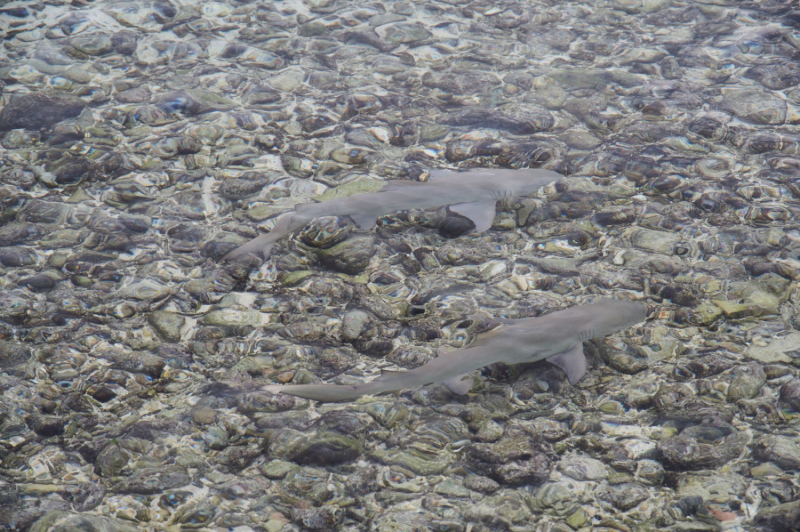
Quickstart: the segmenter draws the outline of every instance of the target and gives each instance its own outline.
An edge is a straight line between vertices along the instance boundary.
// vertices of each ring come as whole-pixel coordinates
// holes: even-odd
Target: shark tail
[[[364,392],[359,390],[356,386],[347,385],[312,384],[310,385],[268,385],[261,388],[263,390],[273,394],[284,394],[324,402],[330,402],[347,401],[352,400],[364,395]]]
[[[271,233],[260,236],[243,245],[236,248],[222,257],[221,261],[229,261],[234,260],[242,256],[249,254],[260,256],[264,259],[268,258],[274,243],[274,235]]]
[[[311,219],[298,216],[294,210],[281,215],[269,233],[262,235],[231,251],[222,258],[223,261],[233,260],[241,256],[249,254],[262,257],[264,259],[268,258],[274,243],[281,238],[304,226]]]

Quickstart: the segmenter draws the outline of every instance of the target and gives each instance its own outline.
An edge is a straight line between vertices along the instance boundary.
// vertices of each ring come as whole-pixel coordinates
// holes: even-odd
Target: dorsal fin
[[[387,192],[395,190],[405,189],[413,187],[424,186],[420,182],[416,181],[400,180],[393,181],[389,181],[381,188],[380,192]]]
[[[377,222],[377,218],[374,214],[368,213],[352,213],[348,215],[361,229],[366,230],[370,230],[375,227]]]
[[[429,180],[433,180],[440,179],[447,176],[457,174],[458,172],[453,170],[441,169],[433,169],[428,171],[430,175]]]
[[[475,339],[468,347],[477,347],[485,345],[491,340],[496,337],[507,332],[507,328],[505,325],[501,325],[491,330],[478,334]]]
[[[309,208],[313,205],[314,205],[318,204],[315,202],[306,202],[302,203],[297,203],[294,207],[295,212],[300,213],[301,213]]]
[[[381,374],[374,382],[385,382],[392,379],[404,374],[407,373],[403,371],[389,370],[385,370],[381,369]]]

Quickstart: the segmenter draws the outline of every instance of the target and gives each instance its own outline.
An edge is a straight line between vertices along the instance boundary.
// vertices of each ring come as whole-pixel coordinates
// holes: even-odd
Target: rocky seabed
[[[0,6],[0,527],[15,531],[438,531],[457,532],[682,531],[789,532],[800,529],[800,67],[800,8],[784,0],[666,0],[194,1],[16,0]],[[585,344],[591,369],[575,386],[550,363],[490,367],[478,373],[471,393],[459,397],[441,384],[336,405],[263,392],[266,384],[353,383],[376,377],[381,369],[410,369],[464,345],[499,322],[561,310],[603,296],[646,303],[647,322]],[[321,218],[276,245],[269,260],[220,261],[229,251],[271,228],[277,215],[302,202],[376,190],[389,180],[427,180],[431,169],[528,168],[550,169],[566,176],[527,198],[502,198],[491,230],[472,235],[473,222],[447,209],[405,211],[382,217],[374,231],[363,231],[346,217]]]

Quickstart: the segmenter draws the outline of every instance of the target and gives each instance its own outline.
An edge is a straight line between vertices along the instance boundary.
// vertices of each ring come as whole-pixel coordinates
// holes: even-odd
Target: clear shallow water
[[[2,104],[0,115],[0,291],[0,524],[10,530],[74,530],[80,522],[105,530],[560,530],[589,529],[792,530],[800,451],[797,445],[798,247],[798,17],[786,3],[638,1],[532,3],[400,2],[366,4],[327,1],[260,3],[135,2],[9,3],[0,8]],[[497,319],[528,317],[580,304],[601,295],[647,302],[651,314],[646,324],[588,344],[591,372],[574,387],[552,365],[493,367],[481,373],[470,395],[456,397],[441,385],[327,406],[258,391],[264,383],[355,382],[375,377],[381,369],[410,369],[468,342]],[[220,264],[219,257],[273,225],[275,215],[313,197],[374,190],[386,180],[424,180],[430,168],[542,167],[568,176],[528,198],[500,202],[492,231],[469,236],[470,222],[445,211],[413,211],[383,218],[374,232],[362,232],[346,219],[322,220],[279,244],[265,264]]]

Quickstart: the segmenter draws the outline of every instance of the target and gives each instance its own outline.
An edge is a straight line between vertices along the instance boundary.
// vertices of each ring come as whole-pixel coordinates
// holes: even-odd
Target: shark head
[[[640,322],[644,321],[646,317],[646,308],[643,304],[635,302],[610,299],[602,299],[594,303],[581,308],[586,311],[586,318],[581,324],[577,333],[581,340],[606,336]]]
[[[536,193],[541,187],[559,179],[562,175],[552,171],[540,169],[520,169],[516,170],[502,169],[486,170],[494,174],[485,183],[490,187],[499,191],[499,196],[506,196],[521,197],[530,195]]]

